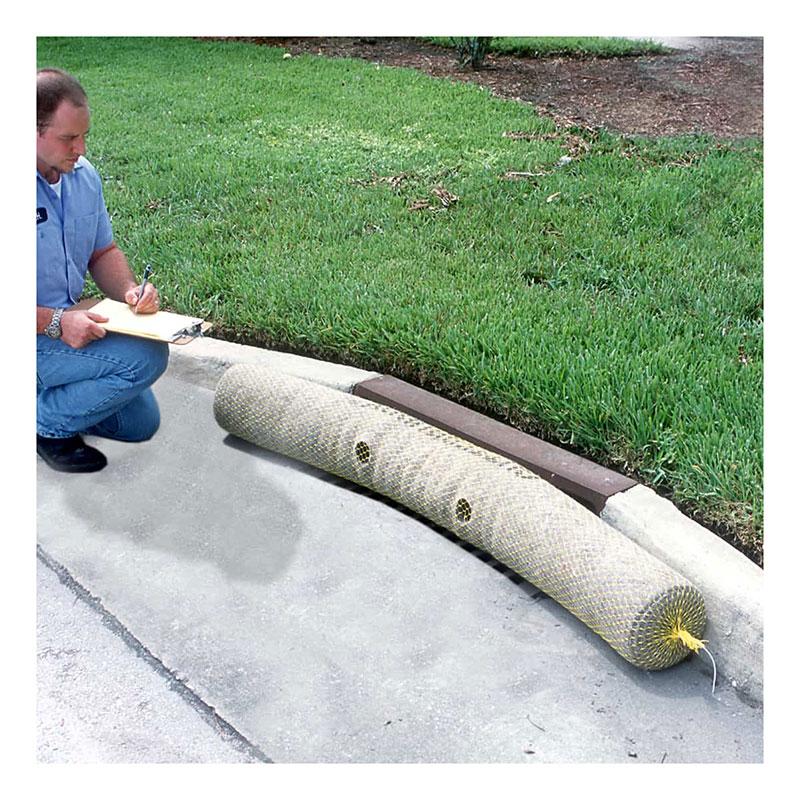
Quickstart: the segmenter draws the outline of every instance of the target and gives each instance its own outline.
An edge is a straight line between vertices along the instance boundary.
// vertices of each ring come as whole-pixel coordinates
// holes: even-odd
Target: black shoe
[[[37,434],[37,452],[50,467],[58,471],[82,473],[99,471],[107,465],[107,458],[98,450],[85,444],[80,435],[75,435],[68,438],[51,438],[43,437]]]

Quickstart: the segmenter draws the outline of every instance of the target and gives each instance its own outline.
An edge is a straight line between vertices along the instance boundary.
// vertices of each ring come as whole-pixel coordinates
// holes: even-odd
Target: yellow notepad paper
[[[164,311],[148,314],[135,314],[126,303],[106,298],[90,308],[91,311],[108,318],[107,322],[98,323],[108,331],[172,342],[191,331],[199,332],[200,326],[204,324],[202,319]]]

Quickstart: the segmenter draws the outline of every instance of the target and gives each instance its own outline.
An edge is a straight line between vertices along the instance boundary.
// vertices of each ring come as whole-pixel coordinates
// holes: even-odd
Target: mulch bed
[[[479,83],[498,96],[528,103],[560,124],[607,130],[630,135],[669,136],[700,133],[727,139],[763,136],[763,40],[756,38],[705,38],[701,48],[674,51],[667,55],[603,58],[488,56],[483,70],[460,69],[451,50],[409,38],[322,37],[314,38],[279,38],[247,37],[247,41],[284,48],[289,53],[365,59],[382,65],[414,68],[436,78]]]

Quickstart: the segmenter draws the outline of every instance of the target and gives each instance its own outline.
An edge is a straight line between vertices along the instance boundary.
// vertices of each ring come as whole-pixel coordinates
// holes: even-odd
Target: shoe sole
[[[107,462],[81,465],[66,465],[57,463],[50,460],[37,450],[37,454],[48,466],[56,471],[71,473],[88,473],[100,471],[107,466]]]

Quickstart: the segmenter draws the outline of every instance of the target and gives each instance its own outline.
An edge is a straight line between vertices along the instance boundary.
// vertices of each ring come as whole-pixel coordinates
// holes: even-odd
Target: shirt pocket
[[[74,218],[67,231],[67,244],[70,257],[80,271],[84,272],[95,249],[99,213],[92,213]]]

